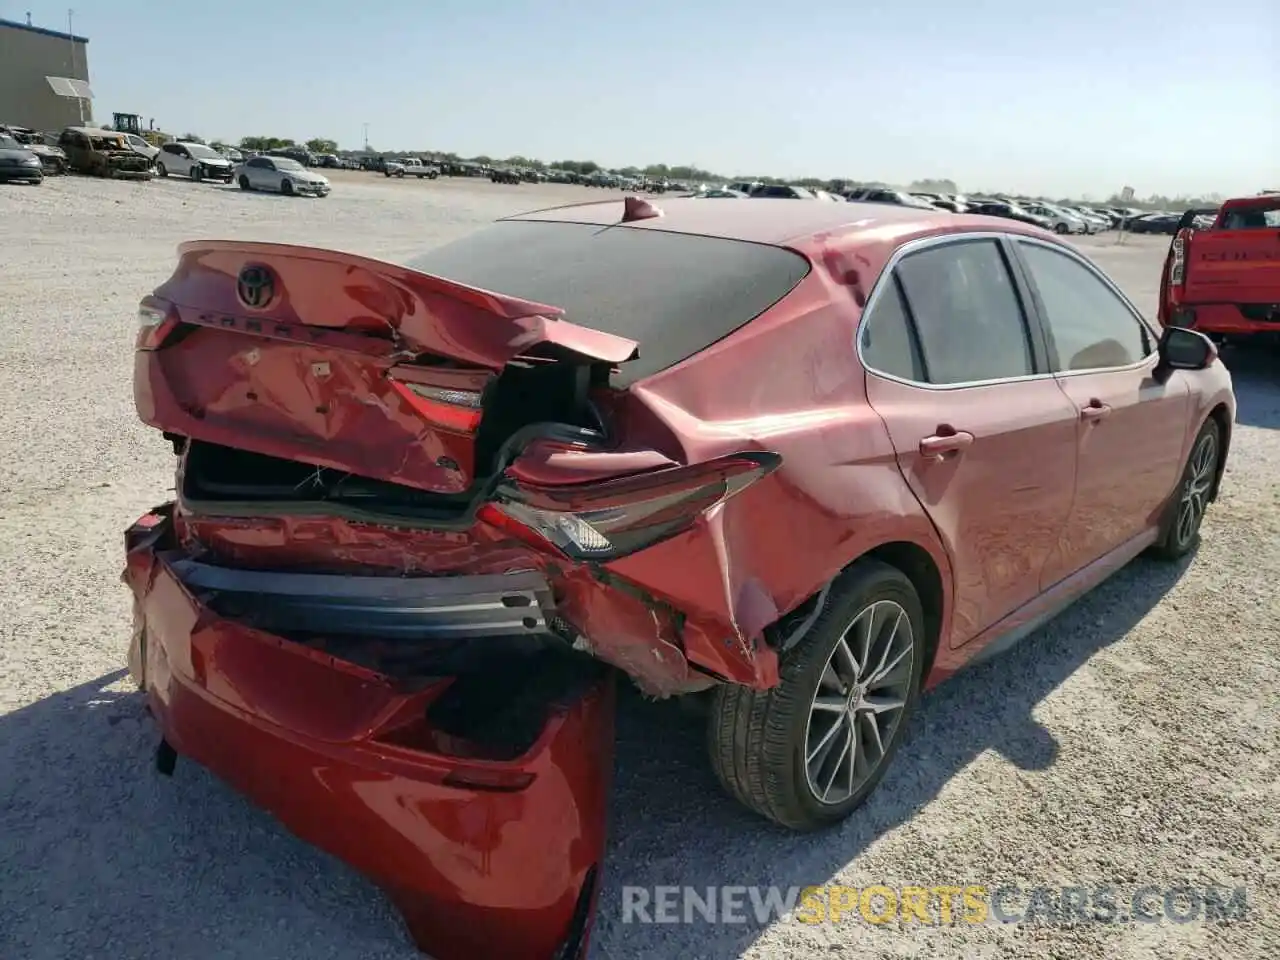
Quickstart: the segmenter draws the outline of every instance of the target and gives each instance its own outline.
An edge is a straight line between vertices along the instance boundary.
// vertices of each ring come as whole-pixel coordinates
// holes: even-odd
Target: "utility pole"
[[[363,125],[364,145],[364,149],[367,154],[369,151],[369,138],[368,133],[369,129],[369,125],[366,121]]]
[[[68,40],[70,52],[70,64],[69,77],[78,79],[76,76],[76,52],[73,25],[73,19],[74,11],[69,8],[67,12],[68,24]],[[85,119],[84,114],[84,101],[82,97],[77,96],[77,101],[80,121],[80,125],[84,126]]]

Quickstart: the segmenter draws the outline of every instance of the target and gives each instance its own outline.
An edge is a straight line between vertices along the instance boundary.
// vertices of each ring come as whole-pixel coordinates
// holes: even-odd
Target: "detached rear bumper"
[[[488,677],[471,688],[455,677],[417,678],[407,682],[296,643],[217,611],[229,599],[243,604],[250,591],[229,589],[217,578],[235,573],[174,558],[169,517],[159,512],[142,518],[126,532],[127,563],[123,578],[134,594],[135,621],[129,656],[130,671],[148,697],[162,734],[177,753],[198,762],[277,816],[288,829],[369,875],[399,908],[418,947],[439,960],[583,957],[594,904],[604,841],[613,744],[613,676],[593,662],[564,682],[544,683],[534,714],[520,713],[528,741],[509,749],[437,719],[431,711],[459,688],[484,690]],[[289,620],[306,607],[305,575],[268,582]],[[340,619],[351,616],[370,596],[358,587],[354,606],[330,597],[316,609]],[[404,624],[404,612],[386,617],[394,602],[370,611],[370,624]],[[460,616],[435,600],[437,625]],[[513,693],[523,699],[541,679],[531,674]],[[466,713],[466,694],[453,695],[451,709]]]

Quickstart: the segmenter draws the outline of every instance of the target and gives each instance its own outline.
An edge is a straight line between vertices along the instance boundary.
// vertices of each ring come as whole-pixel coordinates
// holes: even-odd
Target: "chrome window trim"
[[[1009,235],[1015,243],[1028,243],[1046,248],[1066,256],[1079,264],[1107,287],[1118,299],[1138,324],[1148,335],[1154,348],[1135,363],[1124,365],[1059,371],[1053,376],[1064,377],[1086,375],[1107,372],[1119,372],[1139,369],[1158,356],[1159,335],[1115,283],[1086,257],[1073,248],[1066,245],[1047,241],[1036,237]],[[1034,283],[1034,276],[1029,276],[1030,281]],[[1028,263],[1027,270],[1031,269]]]
[[[1102,281],[1120,300],[1143,329],[1150,333],[1152,344],[1158,344],[1159,338],[1152,327],[1112,280],[1076,250],[1062,243],[1024,234],[998,231],[968,231],[931,236],[910,241],[896,249],[884,266],[862,308],[855,340],[856,355],[865,372],[882,379],[921,389],[940,391],[967,389],[1110,372],[1135,371],[1149,364],[1158,353],[1157,348],[1135,363],[1119,367],[1106,367],[1066,371],[1037,373],[1029,375],[945,384],[934,384],[901,377],[877,369],[866,361],[863,351],[863,340],[868,327],[866,322],[886,287],[893,281],[893,272],[904,257],[921,250],[953,243],[983,240],[1033,243],[1062,253],[1074,259]],[[1024,322],[1033,322],[1024,305]]]
[[[1046,372],[1012,377],[943,384],[935,384],[904,378],[876,369],[867,362],[863,354],[863,341],[868,326],[866,322],[886,287],[893,282],[893,272],[904,257],[926,249],[956,243],[979,241],[994,241],[998,244],[1017,235],[996,231],[968,231],[931,236],[910,241],[896,249],[883,268],[862,308],[855,344],[857,358],[865,371],[883,379],[918,388],[936,391],[946,391],[1050,379],[1056,374]],[[1024,323],[1029,323],[1031,318],[1026,315],[1027,304],[1020,304],[1024,313]],[[1011,271],[1010,280],[1016,286],[1017,280]]]

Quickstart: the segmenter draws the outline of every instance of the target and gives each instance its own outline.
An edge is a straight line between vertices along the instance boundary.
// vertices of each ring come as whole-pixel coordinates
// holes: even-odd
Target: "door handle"
[[[935,459],[942,459],[949,454],[957,453],[969,447],[974,441],[974,435],[966,431],[952,431],[947,433],[933,435],[922,439],[919,444],[920,454],[925,457]]]
[[[1097,422],[1102,420],[1109,416],[1112,410],[1111,406],[1096,399],[1092,399],[1087,407],[1082,408],[1080,414],[1081,418],[1087,422]]]

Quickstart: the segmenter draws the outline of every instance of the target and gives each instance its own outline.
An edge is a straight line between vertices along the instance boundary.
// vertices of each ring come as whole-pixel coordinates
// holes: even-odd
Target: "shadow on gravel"
[[[10,960],[62,960],[92,957],[144,960],[408,960],[422,957],[411,946],[396,915],[374,888],[334,859],[296,839],[201,768],[181,761],[171,780],[155,773],[152,761],[158,733],[124,669],[60,693],[0,718],[0,957]]]
[[[1046,769],[1058,757],[1057,741],[1032,716],[1033,709],[1093,655],[1123,637],[1177,582],[1188,564],[1166,565],[1140,558],[1010,652],[961,673],[924,697],[891,769],[866,805],[842,826],[821,834],[798,836],[781,831],[741,809],[718,786],[705,758],[702,723],[667,705],[631,698],[619,716],[619,753],[610,849],[592,954],[593,958],[667,957],[736,958],[764,931],[747,900],[745,924],[710,924],[695,913],[692,924],[667,925],[623,923],[623,886],[683,885],[701,889],[725,885],[801,887],[826,883],[883,834],[907,822],[979,754],[994,749],[1021,769]]]
[[[158,734],[123,669],[0,717],[0,957],[33,960],[88,956],[200,960],[407,960],[418,957],[381,894],[342,864],[300,841],[196,765],[180,761],[172,779],[155,774],[151,759]],[[996,750],[1021,768],[1044,769],[1054,762],[1059,746],[1031,715],[1037,704],[1099,650],[1121,638],[1177,581],[1183,569],[1139,560],[1011,652],[959,675],[924,699],[891,770],[862,812],[837,829],[816,835],[792,836],[745,812],[720,790],[705,759],[702,721],[673,705],[647,702],[636,695],[622,697],[611,839],[592,958],[668,957],[737,958],[768,924],[636,925],[622,921],[622,887],[824,884],[882,835],[907,821],[983,751]]]
[[[1223,350],[1223,359],[1231,373],[1237,400],[1237,424],[1269,429],[1280,429],[1280,348],[1234,346]]]

